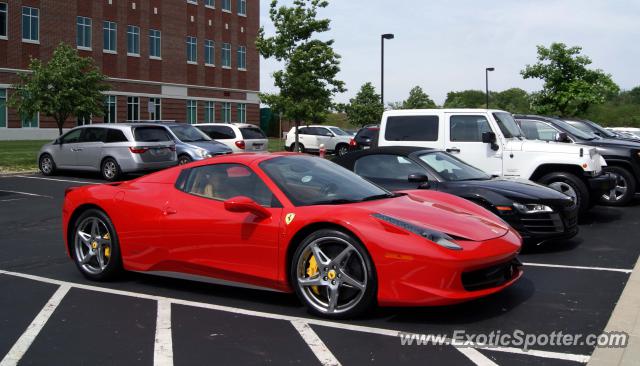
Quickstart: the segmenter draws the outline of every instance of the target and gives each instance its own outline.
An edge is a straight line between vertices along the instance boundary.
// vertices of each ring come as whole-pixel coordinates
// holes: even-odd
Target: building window
[[[35,114],[31,116],[23,115],[21,119],[22,124],[22,128],[37,128],[39,123],[39,115],[40,114],[36,113]]]
[[[195,37],[188,36],[186,41],[187,49],[187,62],[190,63],[197,63],[197,38]]]
[[[104,122],[107,123],[116,123],[117,121],[117,96],[110,95],[106,97],[105,104],[105,113]]]
[[[187,0],[187,3],[194,4],[198,5],[197,4],[197,0]]]
[[[222,10],[226,12],[231,12],[231,0],[222,0]]]
[[[7,39],[8,35],[8,7],[7,3],[0,3],[0,39]]]
[[[6,89],[0,89],[0,128],[4,128],[7,127],[7,112],[6,101],[7,97],[6,93]]]
[[[78,116],[77,119],[77,126],[90,125],[92,122],[91,116]]]
[[[187,103],[187,123],[192,124],[198,123],[197,122],[197,101],[195,100],[188,100]]]
[[[139,56],[140,52],[140,30],[138,26],[129,25],[127,28],[127,54],[131,56]]]
[[[231,66],[231,45],[228,43],[224,43],[222,47],[222,67],[225,68],[230,68]]]
[[[103,51],[110,53],[117,53],[117,23],[109,21],[104,21],[103,26]]]
[[[127,100],[127,120],[130,121],[138,121],[140,120],[139,115],[140,111],[139,110],[139,98],[137,97],[128,97]]]
[[[242,103],[238,103],[240,104],[237,104],[237,110],[238,118],[237,122],[241,123],[245,123],[247,122],[246,109],[246,104]]]
[[[206,103],[205,101],[205,123],[211,123],[215,122],[215,103],[211,101],[207,101]]]
[[[206,7],[215,8],[215,0],[205,0],[204,3]]]
[[[149,31],[149,40],[150,44],[149,53],[150,58],[154,58],[159,59],[161,58],[161,32],[158,30],[153,30],[153,29]]]
[[[39,9],[30,7],[22,7],[22,40],[28,42],[32,42],[36,43],[39,42]]]
[[[81,49],[85,49],[90,50],[92,47],[92,19],[87,17],[77,16],[77,47]]]
[[[238,0],[238,15],[246,15],[246,0]]]
[[[231,123],[231,103],[227,102],[223,102],[222,105],[222,121],[225,123]]]
[[[149,98],[149,106],[148,104],[149,118],[151,120],[160,120],[162,119],[161,112],[161,99],[159,98]]]
[[[237,52],[237,57],[238,69],[242,70],[246,70],[246,47],[244,46],[239,46]]]
[[[210,40],[206,40],[205,43],[205,55],[204,53],[205,60],[205,64],[207,65],[211,65],[211,66],[215,65],[215,45],[214,41]]]

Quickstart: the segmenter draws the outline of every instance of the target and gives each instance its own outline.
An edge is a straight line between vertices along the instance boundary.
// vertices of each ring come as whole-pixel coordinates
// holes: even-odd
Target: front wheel
[[[56,168],[55,162],[53,160],[52,156],[48,154],[44,154],[40,157],[39,162],[39,168],[43,175],[48,176],[55,174]]]
[[[377,283],[373,264],[368,253],[362,244],[351,236],[343,232],[335,230],[324,229],[315,232],[308,236],[297,248],[292,258],[290,277],[291,283],[301,301],[305,303],[311,312],[320,316],[336,319],[352,318],[365,312],[373,307],[376,301]]]
[[[575,204],[578,206],[579,214],[585,214],[589,209],[591,200],[588,188],[584,182],[573,174],[564,172],[557,172],[548,174],[542,177],[538,182],[571,197]]]
[[[193,160],[190,156],[186,155],[181,155],[178,157],[178,161],[179,165],[184,165],[189,163],[193,161]]]
[[[602,196],[600,202],[609,206],[623,206],[629,203],[634,198],[636,190],[637,183],[633,175],[625,168],[613,166],[603,167],[603,171],[610,173],[616,177],[616,186]]]
[[[118,238],[116,231],[108,216],[102,211],[95,209],[90,209],[81,214],[74,223],[73,239],[71,251],[72,255],[77,267],[84,276],[92,280],[100,281],[112,279],[121,273],[123,270]]]
[[[335,150],[338,157],[341,157],[345,155],[349,152],[349,148],[348,145],[345,144],[341,144],[337,146]]]

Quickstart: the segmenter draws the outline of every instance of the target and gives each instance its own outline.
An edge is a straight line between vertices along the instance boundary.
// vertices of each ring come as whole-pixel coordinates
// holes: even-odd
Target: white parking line
[[[51,316],[71,287],[69,284],[62,284],[61,285],[52,296],[40,312],[34,319],[0,363],[0,366],[4,366],[17,365]]]
[[[291,323],[318,359],[323,366],[341,366],[341,364],[327,347],[317,334],[313,330],[308,323],[301,321],[291,321]]]
[[[55,284],[61,286],[65,285],[80,289],[98,292],[132,297],[157,301],[168,301],[173,304],[213,310],[243,315],[288,321],[290,322],[297,321],[336,329],[388,336],[397,337],[402,331],[389,329],[355,325],[311,318],[307,318],[250,310],[239,308],[166,297],[113,289],[58,280],[39,276],[3,270],[0,270],[0,274],[23,278],[41,282]],[[519,354],[544,358],[575,361],[583,363],[589,361],[589,356],[585,355],[557,352],[553,352],[532,350],[524,351],[517,348],[503,347],[489,349],[492,351]],[[455,348],[464,353],[462,348]],[[474,343],[469,345],[473,347]]]
[[[575,266],[565,265],[548,264],[538,263],[530,263],[526,262],[522,264],[526,265],[524,266],[539,267],[559,268],[570,269],[586,270],[605,271],[618,272],[630,274],[634,271],[631,269],[610,268],[600,267]]]
[[[499,366],[494,362],[487,357],[475,349],[471,348],[458,348],[459,351],[477,365],[480,366]]]
[[[10,176],[5,176],[5,178],[11,178],[15,177],[29,179],[45,180],[50,181],[66,182],[84,184],[101,184],[98,182],[85,181],[77,180],[62,179],[52,178],[42,177],[32,176],[16,175],[12,175]]]
[[[172,338],[171,319],[171,302],[167,300],[159,300],[157,303],[157,317],[155,338],[154,347],[154,366],[173,366],[173,360]]]
[[[18,191],[6,190],[0,190],[0,192],[4,192],[16,194],[31,196],[36,197],[41,197],[53,199],[53,197],[52,196],[36,194],[32,193]]]

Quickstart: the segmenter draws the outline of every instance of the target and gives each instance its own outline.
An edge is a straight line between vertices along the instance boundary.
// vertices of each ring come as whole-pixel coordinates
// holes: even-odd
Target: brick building
[[[79,124],[154,119],[175,120],[193,123],[214,122],[242,122],[259,123],[259,56],[254,44],[259,28],[259,0],[0,0],[0,139],[27,137],[36,138],[55,131],[55,122],[45,116],[23,117],[5,105],[12,91],[11,85],[17,81],[17,72],[26,70],[31,57],[47,60],[60,41],[75,46],[81,56],[92,57],[97,65],[108,78],[112,90],[105,94],[105,116],[84,120],[68,120],[65,129]]]

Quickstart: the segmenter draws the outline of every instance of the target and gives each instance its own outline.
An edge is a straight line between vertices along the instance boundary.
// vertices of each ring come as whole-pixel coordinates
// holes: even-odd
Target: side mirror
[[[418,188],[421,189],[426,189],[430,188],[429,180],[428,176],[422,173],[413,173],[408,176],[408,182],[413,183],[418,183],[420,184]]]
[[[260,218],[267,218],[271,216],[271,213],[265,208],[261,206],[250,198],[243,196],[237,196],[224,201],[224,206],[227,211],[238,213],[251,213],[255,215]]]
[[[327,132],[326,131],[325,136],[329,137],[333,137],[334,136],[332,132]]]
[[[61,144],[61,140],[60,138],[56,138],[54,141],[54,145],[59,145]]]
[[[567,134],[564,132],[557,132],[555,136],[555,141],[560,142],[569,142]]]
[[[497,138],[495,133],[493,132],[485,132],[483,133],[482,134],[482,142],[484,143],[491,144],[491,149],[495,151],[497,151],[499,148],[498,144],[495,142],[497,142]]]

